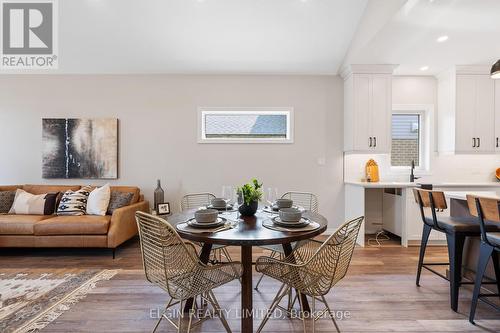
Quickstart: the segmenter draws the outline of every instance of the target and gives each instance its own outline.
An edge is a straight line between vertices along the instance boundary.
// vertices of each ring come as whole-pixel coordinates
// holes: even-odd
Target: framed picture
[[[68,179],[118,179],[118,118],[77,119],[51,118],[42,119],[42,142],[43,146],[42,157],[42,178],[47,179],[59,178]]]
[[[160,215],[165,215],[170,214],[170,205],[167,201],[167,203],[159,203],[158,205],[157,214]]]

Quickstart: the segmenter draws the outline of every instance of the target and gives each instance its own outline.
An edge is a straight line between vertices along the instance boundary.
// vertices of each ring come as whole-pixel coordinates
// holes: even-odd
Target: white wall
[[[418,181],[427,182],[480,182],[495,181],[495,169],[500,167],[500,155],[491,154],[487,155],[440,154],[436,153],[437,141],[433,140],[430,164],[430,171]],[[425,104],[434,106],[434,138],[438,138],[436,134],[440,126],[437,122],[438,104],[437,95],[438,83],[436,78],[428,76],[394,76],[393,81],[393,104]],[[403,176],[390,171],[390,155],[379,155],[357,154],[355,155],[347,155],[345,161],[345,179],[358,181],[364,177],[364,165],[369,158],[374,158],[378,163],[382,180],[408,180],[407,171]]]
[[[276,186],[280,191],[293,190],[312,191],[319,196],[321,212],[335,225],[342,223],[344,210],[342,168],[343,81],[335,76],[177,76],[155,75],[114,76],[28,75],[2,75],[0,79],[0,139],[2,150],[0,154],[0,184],[46,183],[55,184],[72,184],[101,183],[105,181],[71,180],[45,180],[41,178],[41,119],[53,117],[119,117],[119,179],[110,183],[139,186],[150,201],[158,177],[166,190],[166,198],[177,209],[179,198],[187,192],[210,191],[220,195],[221,185],[238,185],[256,176],[267,186]],[[243,107],[290,106],[295,109],[295,142],[291,144],[197,144],[197,110],[199,106]],[[326,159],[326,165],[318,165],[318,158]]]

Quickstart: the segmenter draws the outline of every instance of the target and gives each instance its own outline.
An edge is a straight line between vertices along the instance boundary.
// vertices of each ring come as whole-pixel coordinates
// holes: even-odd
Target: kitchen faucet
[[[415,165],[415,161],[413,160],[412,159],[411,165],[410,182],[414,182],[417,179],[421,177],[416,177],[414,174]]]

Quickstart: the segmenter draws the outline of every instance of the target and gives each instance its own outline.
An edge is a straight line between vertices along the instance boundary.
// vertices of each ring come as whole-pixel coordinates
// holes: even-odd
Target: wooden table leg
[[[303,305],[303,309],[301,310],[305,313],[309,313],[310,312],[310,308],[306,295],[302,294],[301,295],[301,300]],[[293,251],[292,247],[290,243],[285,243],[287,244],[282,244],[285,255],[285,256],[289,256]],[[296,292],[298,293],[297,289]]]
[[[242,309],[241,318],[241,333],[253,333],[253,316],[252,273],[252,246],[241,246],[241,258],[243,269],[241,284],[242,288],[241,297],[241,305]]]
[[[199,258],[202,263],[207,264],[209,260],[211,251],[212,249],[212,244],[208,243],[204,243]],[[184,308],[184,313],[189,313],[190,310],[192,306],[194,300],[195,299],[191,298],[186,301]]]

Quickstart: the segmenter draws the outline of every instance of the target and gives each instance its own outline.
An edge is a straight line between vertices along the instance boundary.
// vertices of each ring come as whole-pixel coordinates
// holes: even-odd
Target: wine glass
[[[243,205],[244,203],[244,196],[243,191],[237,188],[235,188],[233,192],[234,198],[234,208],[236,212],[236,219],[238,222],[242,222],[244,220],[240,218],[239,207]]]
[[[269,187],[268,189],[267,187],[265,194],[266,198],[266,202],[267,202],[270,208],[272,208],[276,201],[278,197],[278,189],[276,188]]]
[[[225,210],[226,209],[227,211],[228,206],[231,201],[233,193],[233,187],[231,186],[226,185],[222,186],[222,197],[226,204]]]

